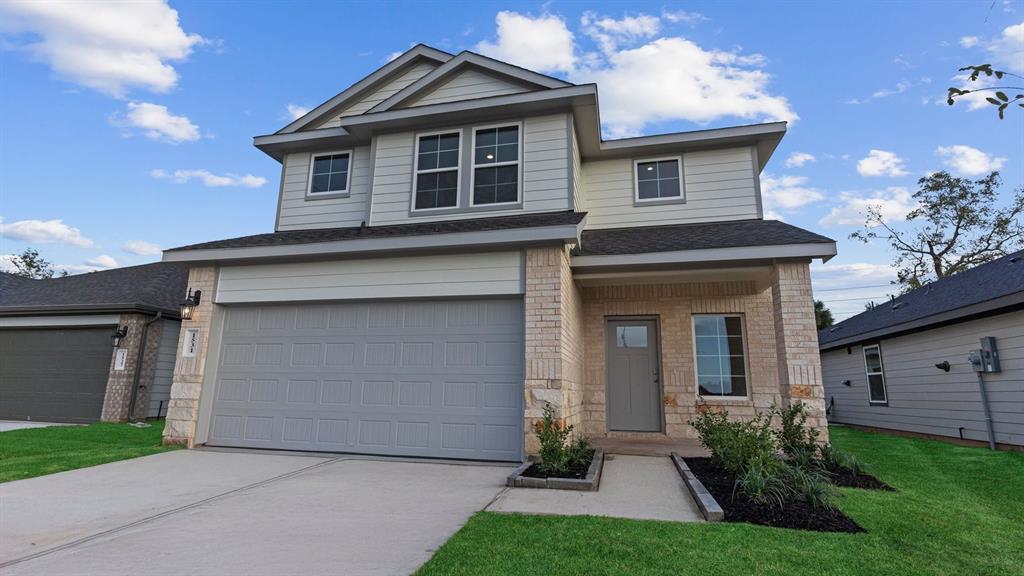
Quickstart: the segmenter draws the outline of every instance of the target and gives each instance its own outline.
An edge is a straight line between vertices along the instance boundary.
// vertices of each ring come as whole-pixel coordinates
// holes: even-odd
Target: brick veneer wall
[[[108,379],[103,407],[101,413],[101,420],[107,422],[122,422],[129,419],[129,409],[139,349],[144,325],[151,320],[153,316],[138,314],[121,314],[118,327],[128,327],[128,334],[122,340],[119,347],[127,351],[124,369],[115,371],[116,353],[112,352]],[[148,328],[139,377],[139,388],[136,398],[134,419],[144,419],[147,414],[149,394],[152,384],[158,347],[162,333],[163,322],[155,322]]]
[[[182,444],[192,446],[195,436],[198,417],[200,393],[205,372],[211,324],[214,307],[213,300],[216,288],[217,268],[213,266],[191,267],[189,274],[189,287],[193,290],[202,290],[200,305],[195,308],[192,320],[182,320],[175,364],[163,438],[164,444]],[[195,357],[182,357],[183,345],[189,329],[199,328],[199,344]]]

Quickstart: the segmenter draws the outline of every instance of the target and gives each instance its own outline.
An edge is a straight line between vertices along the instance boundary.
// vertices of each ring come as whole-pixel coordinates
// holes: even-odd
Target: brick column
[[[128,411],[131,393],[139,347],[141,345],[142,327],[150,317],[138,314],[121,314],[119,319],[118,328],[127,327],[129,333],[120,341],[119,348],[125,350],[126,355],[123,369],[115,369],[116,363],[117,351],[112,349],[107,386],[100,420],[106,422],[123,422],[128,420]]]
[[[537,453],[538,446],[534,427],[541,417],[545,403],[551,403],[563,424],[581,425],[582,416],[583,351],[582,334],[582,299],[572,277],[567,246],[532,248],[526,251],[525,336],[526,369],[525,380],[525,445],[527,453]]]
[[[811,288],[809,263],[795,262],[775,263],[772,284],[772,294],[780,390],[784,405],[799,400],[807,406],[809,414],[808,422],[819,429],[823,442],[828,440],[827,423],[825,417],[825,403],[813,300]]]
[[[214,306],[213,301],[216,288],[217,267],[211,266],[190,268],[188,285],[193,290],[202,290],[201,303],[195,308],[192,320],[182,320],[175,365],[163,439],[164,444],[183,444],[191,447],[194,440],[198,417],[200,393],[205,372],[211,324]],[[185,340],[192,329],[199,329],[199,343],[194,357],[183,357]],[[182,294],[182,300],[188,295]]]

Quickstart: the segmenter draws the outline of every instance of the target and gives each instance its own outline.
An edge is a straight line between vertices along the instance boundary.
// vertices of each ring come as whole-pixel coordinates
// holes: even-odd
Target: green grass
[[[742,524],[687,524],[577,516],[571,517],[512,515],[482,512],[476,515],[417,573],[421,576],[444,574],[579,575],[644,575],[648,574],[753,575],[1016,575],[1024,575],[1024,454],[957,446],[935,441],[903,438],[842,428],[831,429],[833,444],[858,456],[871,467],[874,474],[900,490],[896,493],[842,489],[841,508],[869,532],[861,534],[815,533]]]
[[[0,482],[12,481],[148,455],[174,449],[160,444],[164,424],[164,420],[154,420],[149,428],[137,428],[122,423],[98,423],[85,426],[62,426],[16,430],[0,433]]]

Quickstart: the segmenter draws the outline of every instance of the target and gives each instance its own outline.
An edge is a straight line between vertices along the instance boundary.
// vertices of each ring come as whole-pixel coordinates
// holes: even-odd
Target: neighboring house
[[[981,338],[994,337],[1001,371],[983,374],[996,442],[1024,446],[1024,250],[929,284],[818,332],[824,381],[830,421],[930,435],[981,441],[988,441],[984,404],[978,376],[967,356],[982,347]]]
[[[786,131],[783,122],[615,140],[601,140],[596,86],[576,85],[465,51],[455,56],[420,44],[272,135],[255,137],[255,146],[282,164],[275,232],[170,249],[163,259],[191,266],[189,286],[202,291],[199,306],[182,327],[191,345],[179,352],[164,441],[191,444],[503,460],[517,460],[536,449],[533,427],[549,402],[562,420],[588,436],[659,440],[695,436],[687,422],[705,404],[744,418],[795,398],[808,402],[814,426],[825,428],[824,407],[808,262],[836,254],[833,240],[763,216],[759,175]]]
[[[180,325],[179,304],[189,272],[185,266],[165,262],[49,279],[30,279],[0,272],[0,420],[22,420],[81,423],[100,421],[121,421],[166,415]],[[120,332],[116,349],[111,337]]]

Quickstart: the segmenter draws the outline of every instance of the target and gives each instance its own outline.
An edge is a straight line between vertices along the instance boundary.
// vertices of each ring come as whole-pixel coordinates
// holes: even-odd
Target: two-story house
[[[758,177],[785,133],[785,124],[775,123],[610,140],[601,137],[597,86],[576,85],[469,52],[453,55],[420,44],[272,135],[255,137],[255,146],[282,164],[275,231],[166,250],[164,260],[188,263],[194,308],[183,323],[165,436],[168,443],[517,461],[535,449],[533,427],[546,402],[585,436],[659,441],[695,435],[687,421],[705,406],[722,407],[740,418],[798,398],[811,406],[814,426],[826,426],[809,272],[810,260],[836,254],[832,239],[764,217]]]

